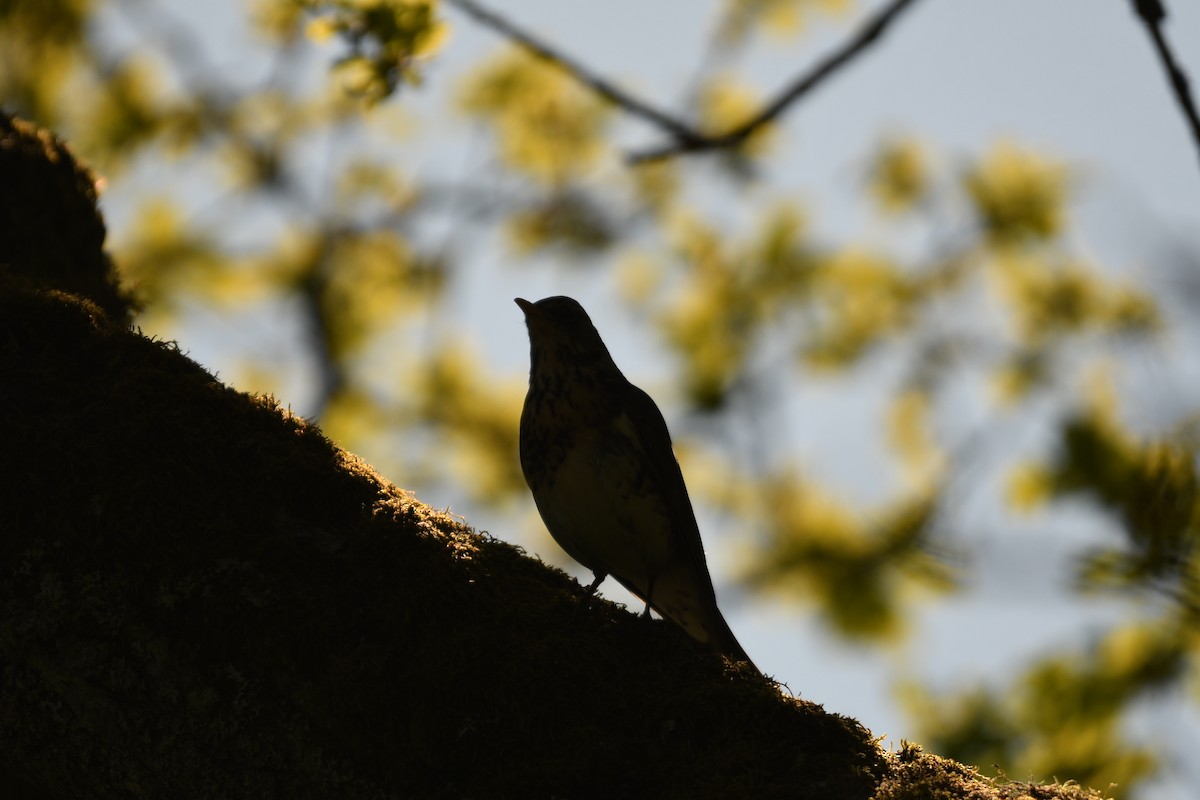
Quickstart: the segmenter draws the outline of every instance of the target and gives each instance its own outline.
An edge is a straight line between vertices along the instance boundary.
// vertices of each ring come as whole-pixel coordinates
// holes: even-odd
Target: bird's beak
[[[534,303],[518,297],[513,300],[521,309],[526,317],[528,317],[533,309]]]

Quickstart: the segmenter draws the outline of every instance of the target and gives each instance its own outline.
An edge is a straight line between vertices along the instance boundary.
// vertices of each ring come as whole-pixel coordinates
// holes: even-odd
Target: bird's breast
[[[642,447],[627,419],[620,415],[583,412],[584,397],[573,403],[550,403],[531,391],[523,414],[521,428],[521,463],[536,503],[550,533],[570,556],[594,571],[611,574],[636,587],[647,589],[652,578],[671,560],[672,544],[670,513],[649,473]]]

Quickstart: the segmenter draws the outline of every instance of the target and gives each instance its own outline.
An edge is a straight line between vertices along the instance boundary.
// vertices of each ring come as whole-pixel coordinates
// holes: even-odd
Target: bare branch
[[[599,95],[630,114],[641,118],[668,132],[679,141],[686,142],[705,137],[681,121],[655,108],[593,72],[587,67],[497,13],[483,7],[472,0],[443,0],[446,4],[456,7],[482,24],[494,30],[523,47],[533,55],[557,66]]]
[[[447,4],[455,7],[523,47],[534,55],[558,66],[580,82],[628,113],[653,124],[671,136],[671,143],[656,148],[628,154],[627,161],[632,164],[666,159],[678,155],[705,152],[736,147],[759,129],[775,120],[793,103],[815,88],[877,41],[892,22],[917,0],[893,0],[879,11],[845,44],[791,84],[752,118],[729,131],[716,134],[708,133],[637,98],[507,19],[472,0],[444,0]]]
[[[916,0],[893,0],[864,25],[856,35],[781,92],[755,116],[728,132],[713,136],[693,131],[693,135],[686,139],[677,137],[673,143],[654,149],[633,153],[627,158],[631,164],[664,159],[677,155],[735,147],[761,128],[775,120],[793,103],[814,89],[877,41],[891,23]]]
[[[1165,5],[1159,0],[1132,0],[1135,12],[1145,25],[1169,79],[1172,90],[1190,128],[1190,133],[1200,153],[1200,121],[1195,104],[1190,92],[1188,79],[1178,64],[1162,30],[1162,24],[1167,15]]]

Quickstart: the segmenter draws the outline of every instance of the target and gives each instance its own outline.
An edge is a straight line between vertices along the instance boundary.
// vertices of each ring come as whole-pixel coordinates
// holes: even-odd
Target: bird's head
[[[531,344],[531,359],[534,370],[544,360],[567,360],[581,366],[598,363],[603,364],[613,364],[611,357],[599,334],[582,306],[574,299],[564,296],[553,296],[532,303],[520,297],[514,300],[524,313]]]

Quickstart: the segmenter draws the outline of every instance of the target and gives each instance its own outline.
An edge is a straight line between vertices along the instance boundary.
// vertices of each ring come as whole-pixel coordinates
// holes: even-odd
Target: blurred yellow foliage
[[[814,367],[843,368],[850,366],[863,352],[909,324],[917,296],[916,287],[901,272],[897,265],[884,257],[852,246],[832,256],[817,273],[816,291],[820,299],[820,309],[824,316],[820,330],[804,353],[807,363]]]
[[[884,211],[895,213],[909,211],[921,203],[929,189],[930,180],[928,158],[922,145],[912,137],[887,141],[879,149],[870,170],[869,191]]]
[[[322,430],[331,438],[340,442],[363,441],[379,435],[379,431],[386,430],[391,423],[388,412],[369,392],[357,389],[345,389],[333,395],[322,416],[321,423]]]
[[[752,519],[760,510],[756,508],[757,482],[730,462],[724,453],[705,447],[699,441],[681,440],[674,445],[674,452],[679,462],[691,495],[695,498],[704,498],[705,505],[734,519]],[[744,554],[752,545],[747,537],[731,543]]]
[[[526,390],[525,380],[504,380],[488,374],[478,360],[463,345],[448,344],[438,347],[412,377],[407,393],[414,399],[416,416],[437,428],[448,444],[439,450],[438,456],[452,465],[453,473],[470,492],[474,501],[494,504],[509,500],[525,485],[518,458],[518,424]]]
[[[1030,512],[1043,507],[1053,494],[1053,476],[1043,464],[1028,462],[1018,465],[1011,470],[1007,483],[1006,498],[1011,506],[1018,511]]]
[[[1147,333],[1157,329],[1159,319],[1153,298],[1134,287],[1106,283],[1097,271],[1075,262],[1062,262],[1027,256],[1004,255],[997,259],[992,274],[1007,298],[1016,319],[1020,336],[1027,342],[1036,343],[1048,337],[1081,332],[1086,330]]]
[[[1010,500],[1019,508],[1039,502],[1084,492],[1121,521],[1122,542],[1095,548],[1079,563],[1079,579],[1086,588],[1139,586],[1144,583],[1173,594],[1185,603],[1200,602],[1200,583],[1195,582],[1192,565],[1200,555],[1200,477],[1197,473],[1196,452],[1180,442],[1169,440],[1140,440],[1125,429],[1117,417],[1112,383],[1098,377],[1093,381],[1086,409],[1067,419],[1061,428],[1059,448],[1048,464],[1024,465],[1010,480]]]
[[[733,374],[740,364],[742,353],[742,342],[732,329],[736,324],[730,297],[722,292],[718,282],[698,282],[682,294],[662,319],[662,325],[671,344],[686,355],[685,383],[691,396],[704,407],[718,404]]]
[[[809,287],[809,280],[817,270],[817,262],[806,241],[810,228],[804,210],[795,202],[785,201],[774,205],[765,210],[759,226],[752,235],[741,269],[749,273],[750,278],[746,282],[753,289],[752,294],[758,306],[769,313],[776,313],[793,304],[798,296],[803,296]]]
[[[586,195],[561,189],[542,201],[511,212],[506,227],[509,241],[519,255],[528,255],[537,250],[554,246],[564,255],[584,255],[602,250],[614,240],[614,232],[602,209],[589,201]]]
[[[329,275],[324,298],[326,320],[331,327],[332,341],[338,352],[349,353],[359,348],[380,326],[397,317],[403,309],[421,301],[419,295],[414,295],[411,284],[412,256],[407,241],[396,232],[382,230],[338,236],[332,241],[328,261],[333,267]]]
[[[556,67],[521,50],[513,49],[479,67],[464,85],[460,94],[460,104],[465,111],[488,121],[494,126],[505,163],[516,170],[549,184],[562,184],[586,171],[603,152],[602,137],[608,113],[607,105]]]
[[[662,215],[669,211],[677,197],[682,183],[678,167],[672,161],[657,161],[638,165],[632,169],[630,177],[633,182],[636,199],[656,214]]]
[[[904,623],[896,600],[909,589],[945,591],[955,584],[950,568],[926,551],[932,507],[930,497],[914,496],[867,515],[854,513],[788,469],[764,479],[760,497],[763,524],[769,538],[749,577],[755,583],[781,592],[803,592],[819,599],[829,615],[829,621],[841,634],[854,638],[889,638],[903,633]]]
[[[90,114],[93,123],[79,143],[101,162],[105,170],[112,174],[124,165],[122,154],[133,144],[149,140],[158,134],[165,121],[162,90],[157,77],[161,69],[145,58],[130,58],[125,60],[107,76],[104,92],[89,93],[87,101],[93,104]]]
[[[1010,406],[1028,398],[1033,391],[1046,383],[1050,375],[1050,365],[1045,353],[1040,347],[1021,348],[1010,354],[996,367],[992,377],[992,387],[996,399],[1001,405]]]
[[[927,392],[911,388],[900,392],[893,398],[889,412],[887,429],[889,443],[905,468],[905,474],[913,490],[926,493],[934,491],[942,475],[945,464],[945,455],[937,444],[930,426],[931,398]]]
[[[1127,787],[1154,771],[1158,760],[1150,749],[1130,742],[1121,722],[1121,712],[1140,692],[1169,682],[1185,664],[1180,630],[1155,624],[1128,624],[1117,627],[1087,651],[1050,656],[1035,664],[1005,699],[980,688],[967,688],[937,699],[916,685],[907,685],[904,696],[915,718],[921,721],[923,737],[942,753],[965,762],[1027,775],[1035,781],[1070,775],[1086,785]]]
[[[725,22],[722,32],[723,39],[730,44],[737,43],[758,27],[778,38],[790,38],[803,30],[809,17],[817,13],[836,15],[844,14],[853,5],[852,0],[725,0],[723,9]]]
[[[400,214],[413,209],[420,200],[420,189],[398,170],[384,171],[379,169],[377,164],[365,160],[351,163],[336,177],[335,195],[341,208],[353,205],[377,204],[393,214]]]
[[[1052,239],[1059,234],[1065,223],[1065,207],[1068,173],[1063,165],[1046,159],[1031,151],[1022,149],[1009,142],[1002,142],[965,174],[963,183],[981,224],[991,242],[998,246],[1008,246]]]
[[[625,255],[618,263],[616,269],[616,279],[623,297],[635,306],[642,306],[658,290],[664,277],[662,265],[657,261],[645,253],[632,252]]]
[[[684,358],[684,382],[690,396],[702,407],[718,406],[740,359],[742,342],[737,329],[741,303],[735,287],[736,270],[717,232],[694,217],[682,216],[677,219],[675,238],[689,280],[678,291],[670,290],[670,303],[658,314],[658,322],[668,341]]]
[[[438,51],[448,37],[449,29],[436,15],[437,0],[284,0],[282,10],[258,13],[264,24],[277,31],[290,22],[297,21],[292,11],[298,8],[310,16],[305,28],[306,34],[315,42],[326,42],[335,35],[342,37],[349,47],[348,53],[338,60],[336,68],[347,91],[373,104],[387,98],[402,84],[419,85],[422,78],[417,63]]]
[[[1134,680],[1148,673],[1160,679],[1168,678],[1174,670],[1178,668],[1184,647],[1179,631],[1166,629],[1158,625],[1125,624],[1109,632],[1099,645],[1098,660],[1100,668],[1117,679]]]
[[[173,301],[193,293],[213,299],[226,293],[213,285],[231,266],[217,248],[215,240],[205,231],[196,229],[171,200],[162,197],[144,200],[130,228],[114,248],[114,253],[121,265],[123,276],[139,296],[150,302],[170,307]]]
[[[712,77],[702,89],[698,101],[698,112],[702,128],[717,136],[737,128],[748,121],[760,112],[762,102],[758,92],[752,87],[729,75]],[[737,150],[739,154],[751,157],[762,157],[769,149],[775,128],[770,124],[760,126],[748,137],[739,144]]]
[[[0,92],[6,111],[20,110],[28,117],[52,127],[59,124],[62,117],[70,113],[71,104],[80,100],[79,96],[67,92],[68,85],[87,61],[80,45],[88,26],[92,3],[88,0],[63,0],[51,3],[38,0],[9,1],[0,3]]]
[[[684,381],[693,404],[709,411],[720,408],[751,350],[773,324],[780,323],[807,293],[818,261],[805,237],[807,230],[804,216],[796,204],[786,201],[767,208],[754,232],[744,241],[730,242],[719,228],[682,209],[676,209],[670,220],[671,239],[676,252],[678,271],[673,279],[656,278],[653,292],[665,299],[655,316],[667,340],[683,360]]]
[[[324,42],[334,37],[337,33],[339,28],[338,21],[332,16],[314,18],[308,21],[305,27],[305,34],[315,41],[320,42]]]
[[[307,11],[305,0],[249,0],[249,17],[257,32],[263,37],[285,43],[291,43],[300,35],[308,34],[316,40],[320,37],[308,31],[305,22]]]

